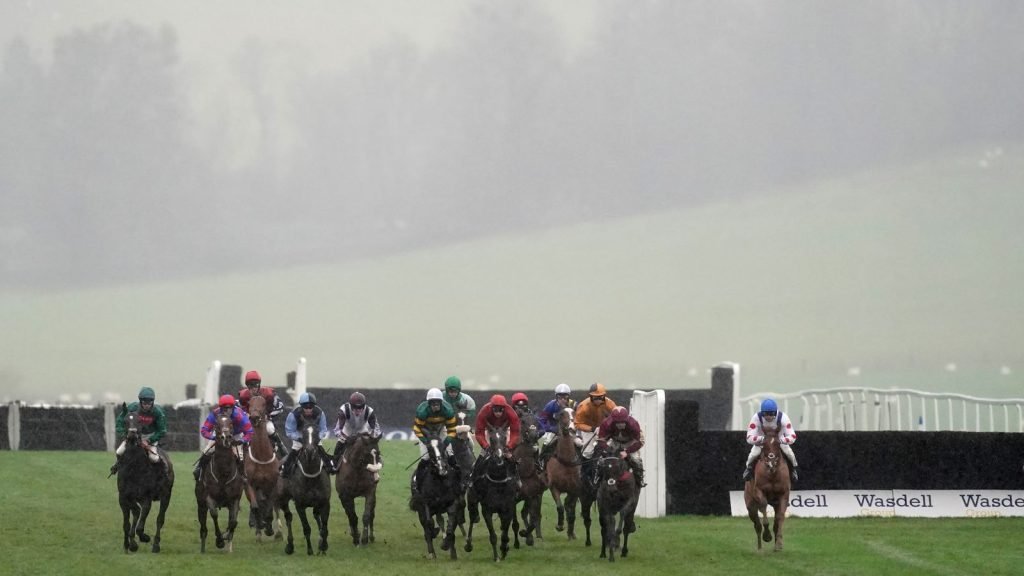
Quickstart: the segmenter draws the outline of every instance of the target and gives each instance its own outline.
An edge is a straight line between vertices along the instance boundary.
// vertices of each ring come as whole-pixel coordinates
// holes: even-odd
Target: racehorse
[[[282,537],[280,530],[274,531],[274,520],[276,493],[279,477],[279,464],[273,444],[266,430],[268,421],[265,398],[257,395],[250,400],[249,415],[254,431],[249,447],[245,455],[245,471],[248,482],[246,492],[250,506],[251,520],[255,520],[257,539],[264,533],[268,536]]]
[[[538,472],[534,447],[539,437],[539,425],[536,416],[529,412],[521,417],[521,441],[512,452],[517,463],[521,485],[515,502],[523,502],[521,513],[524,530],[520,531],[519,520],[513,515],[514,548],[519,548],[519,536],[523,536],[528,546],[534,545],[534,535],[541,540],[541,519],[542,497],[547,488],[546,477]]]
[[[367,433],[361,433],[349,440],[341,456],[340,467],[336,480],[336,488],[339,498],[348,518],[353,545],[366,545],[374,540],[374,524],[377,482],[374,474],[380,469],[378,439]],[[360,536],[355,504],[356,497],[364,497],[363,530]]]
[[[516,491],[516,475],[506,443],[507,432],[505,428],[497,429],[489,426],[487,431],[489,447],[481,456],[483,462],[482,475],[474,479],[473,486],[466,500],[470,511],[470,523],[465,546],[467,552],[472,551],[472,537],[473,527],[479,520],[476,504],[480,504],[480,512],[488,529],[494,562],[499,561],[498,537],[494,526],[493,515],[497,513],[500,523],[501,540],[500,547],[500,560],[505,559],[509,548],[509,529],[515,517]]]
[[[634,514],[638,503],[639,488],[627,461],[614,456],[605,456],[598,460],[599,480],[597,491],[597,499],[602,541],[601,558],[607,557],[610,563],[615,561],[615,551],[619,546],[619,536],[622,535],[621,557],[625,558],[628,554],[628,538],[630,533],[635,532]]]
[[[547,483],[556,506],[558,516],[556,530],[561,532],[568,523],[567,535],[569,540],[575,540],[575,507],[581,491],[581,474],[580,469],[581,461],[577,453],[575,443],[575,429],[573,409],[566,407],[559,412],[558,421],[557,443],[554,454],[548,462],[546,468]],[[563,492],[566,496],[565,505],[561,502]]]
[[[437,438],[431,440],[427,450],[430,464],[423,468],[409,502],[410,510],[417,512],[427,547],[427,555],[429,559],[436,559],[433,540],[444,528],[445,534],[441,546],[441,550],[450,550],[450,559],[457,559],[454,530],[463,514],[464,502],[462,492],[462,482],[458,466],[453,466],[444,453]]]
[[[217,548],[223,548],[227,545],[228,552],[233,551],[233,534],[236,527],[241,495],[244,489],[244,479],[239,470],[234,449],[233,424],[230,413],[222,412],[217,416],[214,451],[208,465],[200,471],[200,476],[196,483],[195,493],[200,526],[201,552],[205,553],[206,547],[207,527],[206,520],[208,511],[213,520]],[[227,530],[222,533],[220,529],[218,511],[222,507],[227,507],[229,516]]]
[[[761,453],[755,465],[753,477],[745,483],[744,490],[745,503],[756,534],[757,550],[762,548],[762,539],[766,542],[772,541],[772,531],[768,525],[767,505],[771,505],[774,511],[775,552],[783,549],[783,526],[788,505],[791,483],[788,463],[782,452],[777,436],[767,436],[764,441]]]
[[[303,430],[302,443],[296,455],[296,467],[288,478],[281,479],[277,504],[284,513],[287,530],[286,554],[292,554],[294,550],[291,509],[288,502],[293,502],[300,518],[307,547],[307,554],[312,556],[311,527],[306,512],[306,508],[312,508],[312,514],[317,524],[319,534],[318,555],[325,555],[328,548],[328,524],[330,513],[331,488],[329,471],[324,465],[319,446],[320,440],[318,430],[313,426],[308,426]]]
[[[144,543],[149,542],[150,538],[145,532],[145,525],[153,500],[159,500],[160,504],[157,520],[156,532],[152,540],[152,553],[160,552],[161,530],[164,523],[166,511],[170,501],[174,480],[173,467],[161,450],[158,454],[167,466],[166,475],[162,464],[155,464],[150,461],[148,451],[139,432],[140,425],[137,412],[128,412],[127,407],[123,402],[119,417],[124,420],[126,431],[125,440],[125,449],[119,465],[117,483],[123,519],[124,548],[125,553],[138,551],[138,544],[135,538]]]

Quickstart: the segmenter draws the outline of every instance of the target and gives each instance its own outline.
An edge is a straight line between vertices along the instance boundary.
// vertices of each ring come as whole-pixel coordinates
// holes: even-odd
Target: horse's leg
[[[762,502],[759,506],[759,510],[762,517],[762,540],[765,542],[770,542],[773,538],[772,531],[770,527],[769,520],[767,513],[767,502]]]
[[[514,507],[511,509],[505,508],[499,516],[501,528],[501,538],[500,543],[501,559],[506,559],[509,548],[509,535],[510,525],[515,517],[515,511]]]
[[[579,495],[571,493],[567,496],[566,503],[566,512],[567,530],[568,540],[576,540],[575,526],[576,516],[576,506],[579,500]]]
[[[376,488],[372,487],[369,492],[365,497],[364,501],[363,524],[363,533],[360,544],[365,545],[374,541],[374,526],[376,498]]]
[[[125,553],[137,551],[138,545],[135,541],[134,533],[131,520],[132,516],[132,510],[131,503],[122,497],[120,500],[120,506],[122,511],[123,521],[123,547]]]
[[[783,548],[783,527],[788,506],[787,497],[781,494],[778,499],[778,505],[774,507],[775,509],[775,519],[774,523],[775,537],[775,544],[774,551],[781,551]]]
[[[427,557],[430,559],[436,559],[436,556],[433,545],[433,530],[434,520],[430,513],[428,504],[424,501],[421,508],[418,511],[419,519],[423,530],[424,538],[427,548]]]
[[[455,542],[456,519],[461,512],[461,499],[457,499],[448,510],[448,522],[444,540],[449,550],[451,560],[457,560],[457,552]]]
[[[358,547],[360,536],[359,527],[358,525],[359,521],[355,506],[355,501],[354,497],[349,495],[345,498],[340,498],[341,503],[348,520],[353,545]]]
[[[169,505],[171,495],[170,490],[166,490],[161,495],[160,502],[156,524],[156,532],[153,540],[152,553],[159,553],[160,551],[161,534],[163,525],[165,520],[166,511]]]
[[[492,559],[496,562],[499,560],[497,548],[497,535],[493,523],[493,512],[488,505],[481,503],[481,515],[488,530],[489,540],[492,547]]]
[[[205,498],[198,499],[197,507],[198,519],[200,526],[201,554],[206,552],[206,539],[208,534],[207,523],[207,515],[208,511]]]
[[[225,535],[225,539],[227,543],[227,552],[233,552],[233,534],[237,526],[238,520],[238,516],[240,509],[240,494],[233,502],[229,504],[228,511],[228,526]]]
[[[147,543],[151,541],[150,536],[145,533],[145,525],[153,502],[147,497],[137,503],[138,507],[138,516],[136,521],[134,530],[138,538],[141,543]]]
[[[294,554],[294,546],[292,524],[293,517],[288,499],[286,498],[279,501],[279,505],[285,520],[287,535],[285,551],[288,555]]]
[[[318,523],[320,538],[318,545],[318,554],[325,555],[328,549],[329,525],[329,519],[331,510],[330,499],[330,494],[328,490],[327,496],[320,507],[314,507],[314,516]]]
[[[591,513],[593,505],[593,501],[586,495],[582,495],[579,500],[580,502],[580,514],[582,518],[586,535],[585,546],[592,546],[591,535],[592,517]]]
[[[307,546],[307,555],[313,555],[313,549],[311,543],[311,527],[306,514],[306,505],[301,505],[296,502],[296,509],[302,525],[303,533]]]
[[[565,514],[565,510],[561,498],[561,492],[553,486],[550,491],[555,504],[557,515],[556,531],[560,532],[564,530]]]
[[[466,505],[473,506],[468,523],[469,525],[466,535],[466,542],[464,548],[465,552],[470,552],[473,550],[472,539],[474,525],[480,520],[479,515],[475,509],[476,503],[469,503]]]
[[[541,540],[543,539],[541,527],[542,525],[542,511],[543,491],[533,499],[532,511],[533,509],[533,520],[535,532],[535,538]]]
[[[600,558],[606,558],[609,546],[609,532],[611,529],[608,524],[607,514],[599,508],[599,520],[601,536],[601,549]]]

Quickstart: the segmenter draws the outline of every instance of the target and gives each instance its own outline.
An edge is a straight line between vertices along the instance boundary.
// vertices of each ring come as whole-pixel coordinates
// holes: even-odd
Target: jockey
[[[612,410],[617,407],[616,403],[606,396],[606,390],[604,385],[598,382],[591,385],[586,399],[579,403],[576,409],[575,422],[580,437],[583,443],[583,457],[588,458],[592,455],[594,448],[594,438],[597,430],[605,419],[609,416]]]
[[[470,423],[475,419],[476,411],[476,403],[471,397],[462,391],[461,380],[456,376],[450,376],[444,383],[445,394],[444,399],[453,409],[457,417],[456,436],[451,445],[461,471],[464,475],[464,481],[468,484],[470,480],[469,473],[473,466],[474,458],[474,451],[470,433],[471,429]]]
[[[334,469],[338,468],[346,443],[351,436],[365,433],[376,439],[382,437],[382,431],[373,408],[367,405],[365,395],[360,392],[355,392],[350,395],[349,401],[339,407],[337,421],[333,431],[338,440],[334,452]],[[382,462],[378,452],[378,463]],[[379,475],[375,472],[375,479],[379,479]]]
[[[138,402],[134,402],[128,405],[125,414],[135,411],[138,415],[138,421],[141,426],[139,432],[142,437],[142,444],[148,453],[149,459],[152,463],[162,462],[157,445],[167,431],[167,418],[161,407],[155,404],[155,391],[149,387],[142,387],[138,394]],[[110,475],[115,474],[119,468],[120,460],[126,449],[126,442],[123,441],[115,451],[116,457],[115,464],[110,467]],[[115,423],[117,437],[124,438],[126,433],[124,418],[118,417]],[[167,466],[164,462],[163,467],[166,473]]]
[[[292,440],[291,450],[287,455],[281,465],[280,476],[286,478],[290,476],[297,462],[296,452],[302,448],[302,431],[308,426],[314,426],[317,430],[319,439],[317,447],[324,465],[331,474],[335,473],[332,459],[326,452],[323,446],[323,440],[329,436],[326,417],[323,411],[317,404],[317,400],[314,394],[306,392],[300,395],[299,404],[287,416],[285,427],[286,436]]]
[[[760,411],[754,413],[749,424],[746,439],[752,447],[748,456],[742,480],[747,481],[753,477],[753,467],[761,452],[761,446],[766,436],[771,435],[777,436],[782,451],[790,463],[791,478],[794,482],[798,480],[798,464],[794,453],[790,445],[796,441],[797,435],[787,415],[783,412],[778,410],[777,404],[773,398],[766,398],[761,404]]]
[[[412,492],[416,494],[418,487],[418,480],[422,470],[428,466],[430,458],[428,448],[432,439],[437,439],[443,441],[445,454],[450,458],[454,455],[451,445],[456,435],[456,415],[452,406],[444,401],[444,395],[439,388],[432,388],[427,391],[426,400],[420,403],[416,410],[413,428],[414,435],[419,439],[420,459],[418,466],[411,479]]]
[[[251,439],[254,430],[247,414],[238,407],[234,397],[228,393],[220,397],[218,405],[212,408],[206,419],[201,426],[200,431],[201,435],[209,441],[193,470],[193,474],[198,482],[202,469],[212,456],[216,438],[217,417],[222,413],[229,413],[233,424],[232,433],[237,443],[234,448],[240,473],[245,479],[244,466],[244,449]]]
[[[482,473],[487,456],[483,452],[489,449],[488,429],[507,429],[506,443],[504,457],[511,462],[515,472],[515,463],[512,452],[520,440],[520,419],[515,410],[511,409],[505,397],[500,394],[494,394],[489,401],[477,414],[475,437],[482,450],[473,467],[473,479],[477,478]]]
[[[643,463],[638,451],[644,446],[644,435],[638,422],[629,415],[629,411],[624,406],[618,406],[612,410],[610,414],[601,424],[598,432],[597,449],[599,453],[606,453],[610,451],[618,452],[619,457],[626,460],[633,471],[636,480],[637,486],[642,488],[646,485],[643,480],[644,472]]]
[[[540,439],[541,454],[540,452],[539,462],[542,466],[554,451],[558,429],[558,416],[564,407],[575,407],[575,403],[570,397],[572,389],[565,383],[560,383],[555,388],[555,397],[545,405],[538,414],[538,418],[543,434]]]
[[[238,398],[241,409],[249,415],[249,407],[251,399],[256,396],[262,396],[266,402],[268,420],[266,430],[278,452],[282,456],[286,453],[280,437],[276,433],[275,425],[273,420],[284,411],[285,406],[272,387],[261,387],[261,377],[258,371],[252,370],[246,373],[244,380],[245,388],[239,391]]]

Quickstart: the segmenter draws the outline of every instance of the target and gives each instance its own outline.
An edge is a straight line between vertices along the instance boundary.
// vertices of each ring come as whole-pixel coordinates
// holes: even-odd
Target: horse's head
[[[775,474],[779,468],[779,464],[784,460],[781,451],[781,447],[776,436],[767,436],[763,443],[760,458],[765,467],[766,471],[770,474]]]
[[[559,436],[567,436],[571,434],[575,434],[576,428],[574,420],[574,410],[570,407],[565,407],[559,412],[558,419]]]
[[[443,446],[439,440],[435,438],[430,441],[428,449],[429,458],[432,466],[439,476],[445,477],[448,473],[449,469],[447,460],[444,456],[444,450]]]
[[[230,412],[222,411],[217,415],[216,436],[216,442],[220,445],[226,447],[231,447],[234,440],[234,426]]]
[[[599,459],[597,465],[601,481],[609,486],[614,486],[631,478],[629,465],[627,461],[616,456],[604,456]]]
[[[256,395],[250,400],[249,407],[249,417],[255,429],[266,423],[267,414],[266,405],[266,401],[262,396]]]
[[[305,452],[312,452],[319,453],[319,448],[318,448],[320,440],[319,431],[316,426],[308,425],[303,429],[302,438],[302,445],[301,449]]]
[[[123,410],[122,416],[126,431],[125,440],[130,444],[137,444],[141,441],[139,417],[137,412],[127,412],[126,407]]]
[[[493,427],[488,424],[487,433],[490,454],[498,458],[503,458],[507,449],[507,429],[500,427]]]
[[[540,435],[540,430],[538,418],[533,413],[525,413],[521,418],[521,443],[531,445],[536,444]]]

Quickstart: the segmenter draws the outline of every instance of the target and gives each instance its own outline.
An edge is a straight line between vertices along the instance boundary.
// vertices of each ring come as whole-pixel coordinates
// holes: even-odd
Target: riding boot
[[[295,452],[294,450],[287,453],[280,466],[279,476],[283,478],[289,478],[294,468],[295,458]]]
[[[333,475],[337,473],[337,469],[335,467],[333,457],[327,453],[325,448],[321,445],[318,446],[318,451],[321,457],[324,466],[328,471],[329,475]]]
[[[239,474],[242,478],[243,482],[249,482],[245,472],[244,458],[236,458],[236,461]]]
[[[798,479],[798,467],[793,465],[790,469],[791,481],[795,483]]]
[[[121,456],[116,456],[116,459],[114,464],[110,467],[109,471],[111,476],[117,473],[121,460]]]
[[[276,433],[270,436],[275,447],[275,451],[279,458],[284,458],[289,452],[285,448],[281,440]]]
[[[753,476],[753,467],[748,464],[745,468],[742,477],[743,481],[746,482],[751,480]]]
[[[197,483],[200,479],[202,470],[209,460],[209,455],[205,453],[200,456],[193,469],[193,475]]]
[[[634,466],[633,472],[636,484],[640,488],[646,487],[646,483],[644,481],[644,469],[641,465]]]

